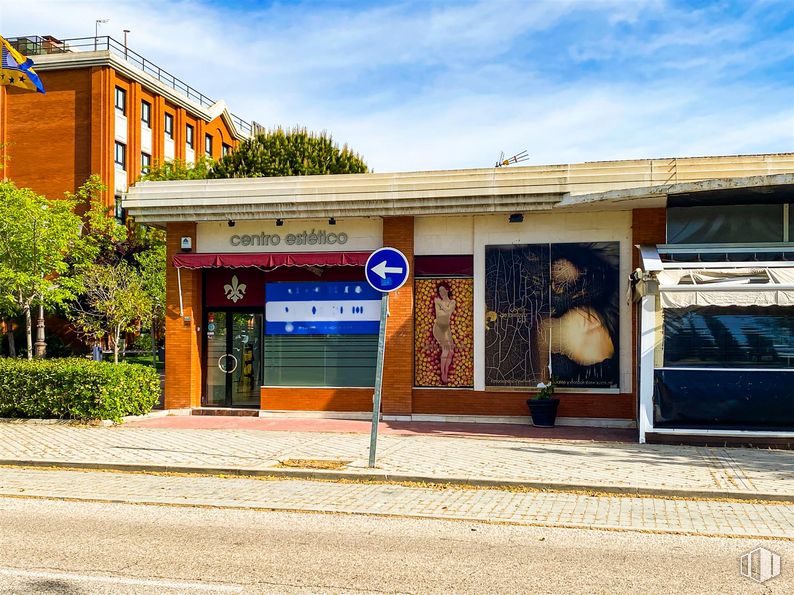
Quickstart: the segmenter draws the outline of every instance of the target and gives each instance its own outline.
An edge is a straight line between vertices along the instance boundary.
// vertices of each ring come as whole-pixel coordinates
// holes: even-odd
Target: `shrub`
[[[5,358],[0,358],[0,417],[47,418],[92,420],[101,419],[120,421],[123,416],[148,413],[158,400],[160,389],[160,375],[151,367],[133,364],[116,364],[79,359],[28,360]]]

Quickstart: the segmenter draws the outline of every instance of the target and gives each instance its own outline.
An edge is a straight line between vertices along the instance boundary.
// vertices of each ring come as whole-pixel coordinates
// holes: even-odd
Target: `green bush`
[[[119,422],[123,416],[147,414],[157,402],[160,390],[160,380],[158,372],[151,367],[133,364],[115,364],[74,358],[30,361],[21,359],[0,358],[0,417],[76,419],[87,420],[105,419]]]

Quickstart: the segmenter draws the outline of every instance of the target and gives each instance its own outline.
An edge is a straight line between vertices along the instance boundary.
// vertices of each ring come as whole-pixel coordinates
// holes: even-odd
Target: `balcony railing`
[[[206,108],[211,106],[216,102],[186,83],[109,36],[74,38],[59,40],[51,37],[31,36],[7,38],[7,40],[12,46],[25,56],[93,51],[108,51],[121,58],[137,69],[148,74],[186,98]],[[233,114],[232,119],[236,127],[247,136],[252,136],[252,124]]]

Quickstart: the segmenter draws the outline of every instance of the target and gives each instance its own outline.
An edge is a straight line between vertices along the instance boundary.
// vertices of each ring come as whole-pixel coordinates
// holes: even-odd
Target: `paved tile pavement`
[[[516,438],[487,438],[385,435],[379,439],[376,475],[440,481],[455,480],[537,484],[667,494],[733,495],[745,498],[794,498],[794,451],[588,442],[538,441]],[[93,427],[0,423],[0,462],[68,462],[91,465],[125,465],[225,469],[231,472],[245,470],[266,472],[285,459],[328,459],[349,461],[342,474],[366,475],[369,437],[364,434],[177,429],[126,427]]]
[[[464,422],[398,421],[392,420],[382,422],[379,429],[380,435],[423,435],[473,437],[526,438],[537,440],[619,442],[638,443],[637,429],[578,426],[558,426],[551,428],[536,427],[529,424],[479,423]],[[149,417],[139,417],[125,423],[130,427],[186,429],[244,429],[268,431],[351,433],[371,434],[371,421],[362,419],[342,419],[299,417],[254,417],[234,415],[157,415]]]
[[[91,471],[40,470],[0,467],[0,515],[3,508],[3,496],[14,496],[81,499],[141,504],[162,504],[404,516],[563,527],[633,530],[741,537],[794,539],[794,504],[743,503],[708,500],[693,501],[613,496],[598,497],[572,493],[514,492],[504,490],[447,488],[437,489],[388,484],[339,483],[304,480],[266,480],[201,476],[171,476]]]

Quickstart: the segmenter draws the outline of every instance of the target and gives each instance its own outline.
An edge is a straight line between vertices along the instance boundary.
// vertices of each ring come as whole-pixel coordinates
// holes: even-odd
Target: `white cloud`
[[[224,98],[235,113],[266,125],[297,124],[328,131],[360,152],[376,171],[491,166],[500,153],[529,149],[532,164],[620,158],[794,150],[794,115],[791,78],[756,75],[756,71],[790,61],[792,49],[785,31],[765,35],[756,20],[721,17],[718,10],[686,11],[663,2],[540,2],[404,3],[361,8],[333,7],[318,3],[279,4],[249,11],[190,0],[175,2],[43,1],[0,5],[0,33],[52,34],[58,37],[92,36],[96,18],[111,18],[99,31],[121,39],[121,29],[130,29],[130,47],[212,98]],[[768,14],[779,7],[753,8],[753,15]]]

